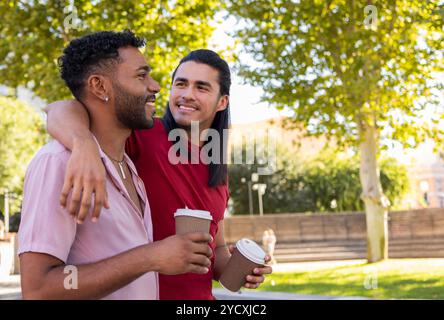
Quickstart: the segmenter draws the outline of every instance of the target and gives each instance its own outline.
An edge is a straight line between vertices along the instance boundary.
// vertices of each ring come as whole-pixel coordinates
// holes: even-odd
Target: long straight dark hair
[[[210,128],[217,130],[220,138],[220,147],[221,163],[215,163],[211,162],[209,165],[209,179],[208,184],[210,187],[214,187],[227,184],[228,176],[227,162],[226,159],[228,145],[227,141],[225,141],[224,130],[229,128],[230,122],[229,104],[226,109],[217,112]],[[227,95],[229,96],[230,92],[231,80],[230,70],[226,61],[221,58],[218,54],[210,50],[200,49],[191,52],[181,60],[178,66],[174,71],[172,77],[172,81],[173,81],[178,68],[183,63],[191,61],[208,65],[217,70],[219,74],[220,96]],[[163,118],[163,123],[167,133],[174,129],[179,128],[171,112],[169,104],[167,104],[166,112]]]

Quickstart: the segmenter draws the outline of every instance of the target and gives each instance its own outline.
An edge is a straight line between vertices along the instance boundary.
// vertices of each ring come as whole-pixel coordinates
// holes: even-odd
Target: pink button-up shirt
[[[33,159],[29,165],[25,176],[24,193],[21,220],[19,231],[19,254],[26,252],[37,252],[51,255],[59,259],[68,265],[76,265],[92,263],[108,258],[141,245],[151,243],[153,239],[151,216],[149,205],[143,182],[138,176],[135,168],[129,157],[125,153],[125,159],[132,173],[133,182],[141,200],[144,213],[143,217],[132,201],[115,167],[106,155],[99,150],[107,172],[106,185],[110,209],[102,208],[100,217],[96,223],[91,222],[91,211],[83,224],[78,225],[65,209],[61,208],[59,199],[63,184],[67,162],[71,153],[57,141],[52,141],[42,148]],[[158,274],[154,272],[149,272],[109,295],[103,299],[158,299]]]

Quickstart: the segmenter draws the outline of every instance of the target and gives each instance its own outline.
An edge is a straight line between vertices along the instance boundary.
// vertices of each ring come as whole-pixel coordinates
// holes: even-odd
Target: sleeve
[[[18,254],[26,252],[37,252],[51,255],[66,263],[70,250],[75,238],[77,225],[75,220],[71,216],[68,211],[60,206],[59,199],[63,185],[65,169],[65,163],[55,154],[43,154],[37,156],[30,164],[25,176],[24,193],[20,225],[18,234],[19,240],[19,247]]]

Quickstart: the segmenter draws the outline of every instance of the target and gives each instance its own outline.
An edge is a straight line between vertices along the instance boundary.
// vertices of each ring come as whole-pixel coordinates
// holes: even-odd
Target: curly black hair
[[[119,48],[131,46],[137,48],[143,47],[146,43],[144,39],[138,37],[132,32],[128,30],[120,32],[106,31],[96,32],[71,41],[67,47],[63,50],[63,54],[58,60],[61,76],[70,90],[77,99],[81,100],[86,79],[93,73],[104,73],[113,71],[113,67],[120,62],[118,50]]]

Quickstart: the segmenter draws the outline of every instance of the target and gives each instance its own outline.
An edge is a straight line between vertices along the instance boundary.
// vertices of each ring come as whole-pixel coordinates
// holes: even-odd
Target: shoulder
[[[163,121],[159,118],[155,118],[153,127],[149,129],[134,130],[127,141],[126,150],[130,157],[135,158],[139,157],[142,150],[146,150],[152,148],[157,148],[161,145],[165,145],[165,141],[168,141],[168,136],[164,128]]]
[[[51,162],[51,166],[55,166],[60,167],[64,169],[70,157],[71,153],[68,149],[65,148],[62,144],[55,140],[53,140],[41,148],[36,154],[29,164],[28,171],[33,170],[37,170],[45,163]]]
[[[224,184],[219,185],[215,187],[220,193],[224,199],[225,202],[228,202],[228,200],[230,197],[228,181],[228,179],[227,177],[227,182]]]
[[[65,174],[66,172],[66,166],[69,159],[70,152],[64,148],[61,144],[55,141],[52,141],[40,149],[28,165],[25,176],[23,190],[24,196],[23,205],[29,203],[33,203],[34,206],[36,203],[47,202],[46,206],[52,206],[49,200],[54,200],[56,193],[58,195],[62,188]]]
[[[131,134],[126,143],[126,151],[130,158],[134,160],[139,158],[142,154],[146,154],[151,153],[152,149],[157,148],[161,145],[163,141],[168,141],[167,136],[162,120],[159,118],[154,118],[154,124],[152,128],[146,129],[134,130]]]
[[[154,123],[152,128],[146,129],[134,130],[131,137],[136,138],[143,139],[153,137],[151,136],[167,135],[166,131],[161,118],[154,118]]]

